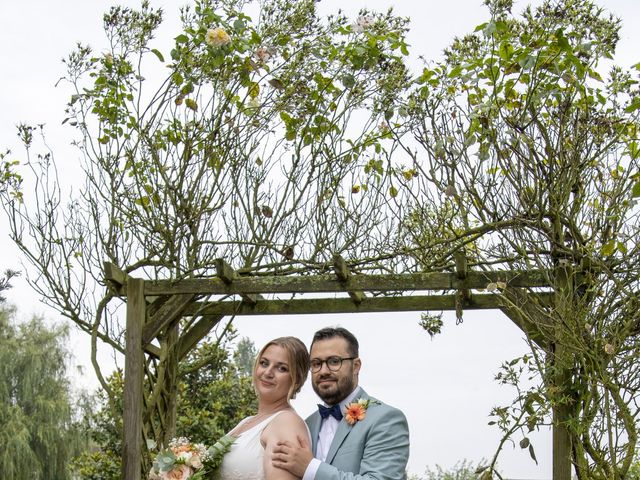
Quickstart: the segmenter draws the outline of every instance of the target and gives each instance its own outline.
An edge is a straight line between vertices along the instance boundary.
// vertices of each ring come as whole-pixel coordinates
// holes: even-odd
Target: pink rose
[[[189,466],[182,464],[176,466],[164,476],[166,480],[186,480],[192,475],[193,471]]]

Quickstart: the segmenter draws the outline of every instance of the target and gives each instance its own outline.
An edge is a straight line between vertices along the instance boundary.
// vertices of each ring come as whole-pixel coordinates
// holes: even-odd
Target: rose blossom
[[[213,29],[209,29],[206,33],[205,38],[205,42],[210,46],[214,47],[218,47],[226,45],[231,42],[231,38],[227,32],[223,29],[219,27]]]
[[[193,471],[189,466],[182,464],[175,466],[172,470],[166,473],[165,478],[167,480],[186,480],[192,475]]]
[[[267,48],[263,47],[258,47],[255,52],[255,56],[259,61],[264,62],[268,61],[271,58],[272,54],[271,50]]]
[[[356,32],[360,33],[364,31],[374,23],[374,19],[372,16],[368,15],[366,16],[359,16],[356,21],[355,25],[353,26],[353,30]]]
[[[196,453],[193,453],[190,458],[186,460],[186,464],[191,467],[197,470],[201,469],[203,466],[200,456]]]

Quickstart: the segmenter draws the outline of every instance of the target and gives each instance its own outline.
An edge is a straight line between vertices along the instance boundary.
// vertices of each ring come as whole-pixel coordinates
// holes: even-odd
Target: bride
[[[297,337],[281,337],[268,342],[258,354],[254,368],[253,381],[258,399],[258,411],[256,415],[243,419],[229,434],[236,438],[229,452],[225,455],[217,476],[218,480],[297,480],[298,478],[286,471],[272,466],[270,453],[279,441],[297,442],[297,438],[310,438],[308,428],[300,416],[294,411],[289,402],[300,390],[306,379],[309,369],[309,354],[304,344]]]

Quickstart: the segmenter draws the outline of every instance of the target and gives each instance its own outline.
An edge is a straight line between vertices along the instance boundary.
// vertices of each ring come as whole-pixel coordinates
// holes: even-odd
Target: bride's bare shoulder
[[[272,420],[263,433],[268,437],[274,438],[278,441],[283,440],[294,440],[296,436],[304,434],[306,437],[306,426],[303,419],[293,410],[288,410],[280,413]]]

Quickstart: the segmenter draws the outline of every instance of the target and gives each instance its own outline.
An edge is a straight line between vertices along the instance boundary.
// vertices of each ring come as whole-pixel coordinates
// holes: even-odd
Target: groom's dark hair
[[[354,357],[359,357],[359,344],[357,339],[351,332],[344,328],[340,327],[327,327],[317,331],[314,335],[311,345],[311,348],[316,341],[325,340],[337,337],[344,338],[347,342],[349,350],[349,354]]]

